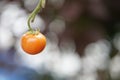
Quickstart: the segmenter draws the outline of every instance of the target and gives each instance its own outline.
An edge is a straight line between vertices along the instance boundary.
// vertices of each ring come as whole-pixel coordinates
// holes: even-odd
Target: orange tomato
[[[28,32],[23,35],[21,39],[21,46],[24,51],[29,54],[34,55],[40,53],[42,50],[43,52],[44,47],[45,49],[46,43],[46,37],[41,33],[37,31],[37,32],[34,33]]]

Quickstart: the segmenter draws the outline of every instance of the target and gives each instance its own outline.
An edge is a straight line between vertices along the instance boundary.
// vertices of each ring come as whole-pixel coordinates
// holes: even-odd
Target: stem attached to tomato
[[[33,23],[36,16],[39,12],[41,9],[45,7],[46,0],[40,0],[37,6],[29,16],[28,19],[28,23],[27,21],[28,25],[29,31],[33,31],[33,30],[30,24],[32,21]]]

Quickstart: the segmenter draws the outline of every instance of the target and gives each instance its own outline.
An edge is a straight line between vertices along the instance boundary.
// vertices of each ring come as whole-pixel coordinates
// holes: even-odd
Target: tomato
[[[21,39],[21,46],[24,51],[29,54],[34,55],[40,53],[42,50],[43,52],[44,47],[45,49],[46,43],[46,37],[41,33],[37,31],[38,32],[33,33],[29,32],[27,32],[24,34],[23,35]]]

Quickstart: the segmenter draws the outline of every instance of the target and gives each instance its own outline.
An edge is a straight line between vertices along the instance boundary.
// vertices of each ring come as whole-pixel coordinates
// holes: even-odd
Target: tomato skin
[[[21,46],[24,51],[29,54],[34,55],[40,53],[42,50],[43,52],[44,47],[45,49],[46,43],[46,38],[42,33],[38,32],[35,34],[28,32],[24,34],[21,39]]]

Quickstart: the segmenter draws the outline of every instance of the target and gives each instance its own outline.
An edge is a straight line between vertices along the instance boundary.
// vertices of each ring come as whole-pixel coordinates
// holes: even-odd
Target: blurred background
[[[120,0],[47,0],[46,7],[37,15],[35,20],[32,26],[34,29],[39,28],[43,34],[47,37],[47,45],[43,52],[39,54],[35,55],[31,55],[27,54],[21,49],[20,42],[21,37],[28,29],[27,24],[27,20],[28,16],[33,10],[36,6],[39,0],[0,0],[0,80],[120,80],[120,23]]]

